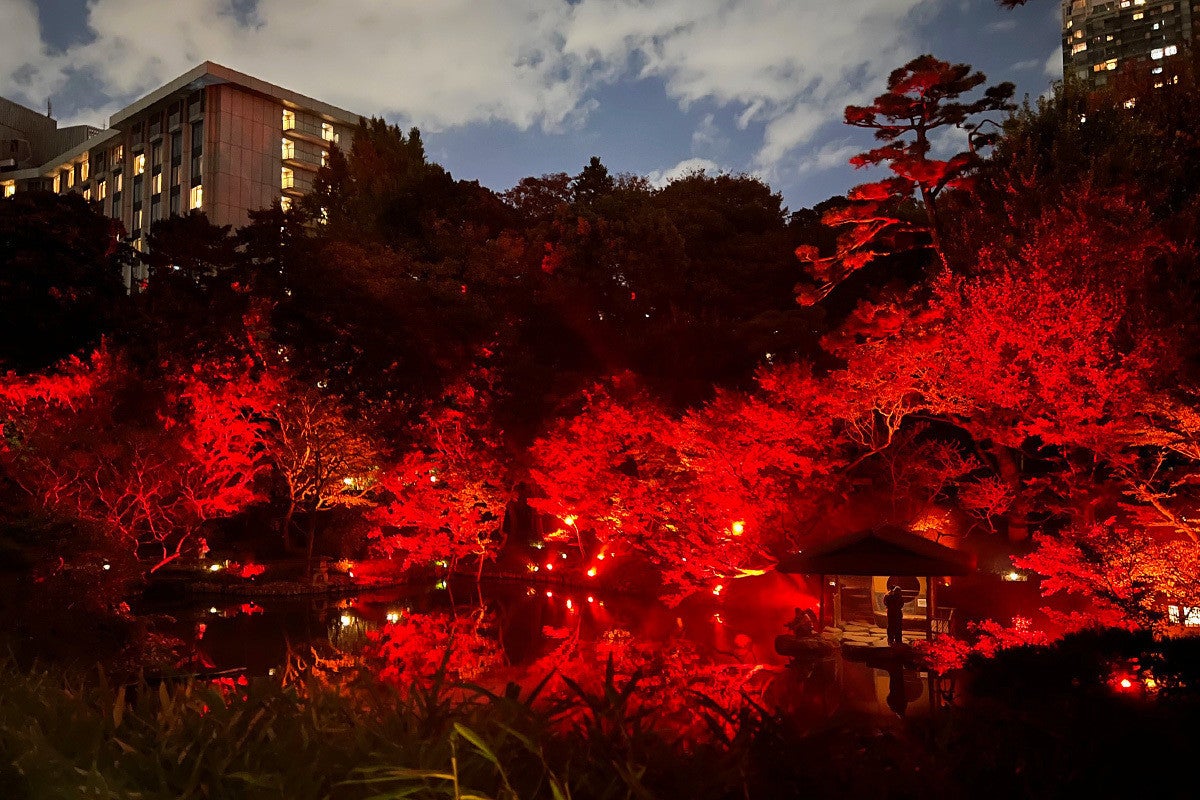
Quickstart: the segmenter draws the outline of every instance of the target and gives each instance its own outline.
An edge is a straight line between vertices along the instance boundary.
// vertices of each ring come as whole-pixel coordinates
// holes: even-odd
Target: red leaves
[[[443,404],[425,414],[419,437],[410,450],[380,476],[384,500],[370,515],[377,527],[372,534],[380,551],[400,556],[400,569],[444,559],[453,564],[472,557],[481,563],[496,557],[503,540],[499,530],[509,497],[501,479],[506,471],[499,438],[490,417],[494,391],[490,371],[483,368],[448,388]]]

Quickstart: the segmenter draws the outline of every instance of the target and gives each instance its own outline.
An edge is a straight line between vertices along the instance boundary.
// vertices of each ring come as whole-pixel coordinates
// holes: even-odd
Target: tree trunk
[[[317,514],[316,510],[311,510],[307,530],[305,573],[307,577],[311,580],[313,574],[312,569],[313,556],[317,521]]]
[[[283,521],[282,530],[282,536],[285,552],[293,552],[293,548],[290,536],[290,530],[294,517],[296,505],[294,501],[289,501],[288,507]]]
[[[1011,487],[1014,493],[1014,502],[1008,514],[1007,536],[1010,542],[1015,543],[1023,541],[1029,537],[1028,510],[1021,491],[1021,470],[1018,460],[1020,453],[1003,446],[997,446],[994,451],[1000,477]]]

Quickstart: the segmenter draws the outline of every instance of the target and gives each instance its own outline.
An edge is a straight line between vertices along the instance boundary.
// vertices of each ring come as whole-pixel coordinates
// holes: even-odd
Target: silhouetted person
[[[896,585],[886,595],[884,600],[887,613],[887,638],[889,646],[903,645],[902,627],[904,598],[900,586]]]
[[[794,617],[786,625],[793,635],[803,637],[815,635],[816,629],[815,618],[811,610],[796,607],[794,610]]]
[[[889,690],[886,700],[888,707],[900,717],[904,717],[908,703],[903,667],[894,666],[888,669],[889,681]]]

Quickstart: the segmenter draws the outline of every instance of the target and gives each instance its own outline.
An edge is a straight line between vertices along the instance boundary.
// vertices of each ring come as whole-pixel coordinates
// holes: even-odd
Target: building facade
[[[1091,88],[1097,89],[1111,84],[1117,74],[1134,76],[1157,88],[1178,82],[1197,33],[1192,20],[1200,14],[1200,3],[1185,0],[1062,0],[1064,76],[1086,81]]]
[[[331,144],[348,146],[359,122],[358,115],[207,61],[114,114],[107,129],[78,126],[59,129],[54,119],[0,98],[0,195],[31,189],[79,193],[122,222],[132,244],[142,250],[152,222],[199,209],[216,225],[245,225],[250,211],[281,203],[285,209],[311,190],[317,170],[327,161]]]

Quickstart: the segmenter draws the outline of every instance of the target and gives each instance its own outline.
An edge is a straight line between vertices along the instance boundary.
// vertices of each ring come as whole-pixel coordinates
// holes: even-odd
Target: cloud
[[[1056,80],[1063,78],[1063,52],[1060,46],[1050,52],[1050,54],[1044,64],[1044,71],[1047,76]]]
[[[1010,66],[1010,70],[1015,72],[1035,69],[1043,65],[1039,59],[1028,59],[1026,60],[1018,61]]]
[[[998,20],[987,24],[986,29],[988,32],[995,33],[1009,32],[1015,30],[1017,26],[1017,20],[1014,18],[1005,18],[1007,19]]]
[[[674,166],[664,170],[655,170],[648,173],[646,177],[653,187],[660,188],[677,179],[698,172],[702,171],[711,176],[721,174],[725,172],[719,164],[708,159],[694,157],[682,161]]]
[[[102,93],[126,103],[208,59],[367,115],[396,117],[433,129],[479,122],[503,121],[523,129],[538,126],[551,131],[572,124],[575,116],[588,110],[589,66],[562,53],[562,35],[572,8],[559,0],[440,0],[430,3],[401,2],[380,3],[375,0],[259,0],[251,7],[229,0],[184,0],[150,3],[139,0],[92,0],[86,13],[91,40],[67,49],[60,64],[42,58],[39,71],[49,77],[66,69],[89,74]]]
[[[823,171],[838,168],[845,167],[852,156],[862,151],[863,147],[850,143],[845,140],[828,142],[815,151],[808,154],[801,159],[796,168],[799,174]]]
[[[828,4],[772,0],[441,0],[435,2],[359,0],[182,0],[148,3],[143,0],[90,0],[85,41],[52,56],[42,43],[30,0],[6,0],[6,29],[0,38],[0,90],[34,100],[73,81],[87,84],[93,107],[73,113],[108,113],[208,59],[366,115],[376,115],[433,130],[486,122],[553,131],[579,126],[596,106],[599,89],[619,81],[657,80],[681,109],[704,103],[760,139],[750,164],[767,172],[796,154],[824,125],[838,122],[846,102],[860,102],[882,86],[889,71],[913,55],[914,11],[933,0],[846,0],[832,9]],[[694,154],[720,156],[721,142],[715,120],[696,129]]]
[[[909,33],[914,24],[910,16],[923,0],[847,0],[832,10],[828,4],[786,2],[782,0],[661,0],[652,4],[630,0],[581,0],[565,43],[566,52],[607,61],[640,64],[638,75],[663,79],[668,94],[684,108],[703,100],[735,111],[740,127],[764,126],[763,141],[752,161],[756,167],[769,170],[800,145],[807,143],[825,123],[840,120],[844,105],[863,99],[865,86],[877,91],[893,68],[914,55]]]
[[[36,109],[40,109],[46,97],[61,85],[61,78],[57,67],[46,69],[54,60],[42,42],[36,7],[29,0],[5,0],[4,23],[4,32],[0,46],[0,94],[22,100]]]
[[[729,148],[730,138],[723,134],[716,122],[714,114],[710,113],[705,115],[697,128],[693,131],[691,139],[691,150],[694,155],[720,156]]]

